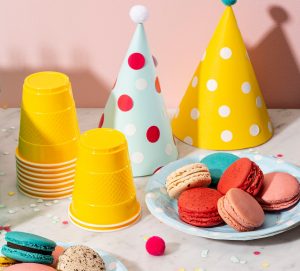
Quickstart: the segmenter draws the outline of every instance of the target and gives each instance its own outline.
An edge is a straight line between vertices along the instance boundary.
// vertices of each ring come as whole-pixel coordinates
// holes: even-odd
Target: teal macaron
[[[54,261],[52,254],[56,246],[55,242],[43,237],[29,233],[14,231],[7,233],[5,237],[7,244],[2,247],[1,253],[5,256],[21,262],[26,262],[46,264],[50,264]]]
[[[239,157],[235,155],[230,153],[221,152],[219,153],[215,153],[208,155],[201,160],[201,163],[205,164],[209,170],[212,179],[211,186],[216,186],[218,183],[225,170],[233,163],[237,160],[239,159]]]

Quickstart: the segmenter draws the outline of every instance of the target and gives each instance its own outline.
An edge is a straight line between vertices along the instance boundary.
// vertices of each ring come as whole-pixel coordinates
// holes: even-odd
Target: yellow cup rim
[[[31,194],[24,191],[18,186],[17,187],[19,192],[24,195],[31,198],[38,199],[50,200],[61,199],[69,198],[72,194],[72,192],[66,194],[61,196],[53,195],[52,197],[52,195],[47,197],[39,195],[31,195]]]

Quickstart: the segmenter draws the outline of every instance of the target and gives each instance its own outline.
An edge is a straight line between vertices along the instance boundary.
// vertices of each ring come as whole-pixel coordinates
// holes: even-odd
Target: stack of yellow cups
[[[31,75],[26,78],[23,87],[23,93],[21,111],[20,127],[18,148],[16,150],[16,161],[18,188],[24,194],[35,198],[54,199],[67,197],[71,195],[73,190],[75,171],[75,165],[77,154],[79,135],[79,131],[75,105],[69,78],[64,74],[56,72],[40,72]]]
[[[69,209],[69,214],[72,222],[76,225],[87,230],[98,231],[111,231],[126,227],[132,224],[138,220],[140,216],[141,208],[136,198],[136,194],[129,157],[127,141],[124,135],[119,131],[107,128],[99,128],[88,131],[81,135],[79,143],[78,159],[76,165],[75,185],[73,195],[72,202]]]

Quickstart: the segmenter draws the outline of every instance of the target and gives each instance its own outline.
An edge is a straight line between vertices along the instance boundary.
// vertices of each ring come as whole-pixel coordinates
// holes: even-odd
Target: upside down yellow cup
[[[79,145],[78,158],[76,163],[75,184],[73,194],[72,202],[69,208],[69,214],[72,222],[76,225],[87,230],[100,231],[108,231],[115,230],[129,226],[139,219],[141,208],[136,198],[136,194],[128,152],[127,142],[125,136],[120,132],[116,130],[105,128],[99,128],[90,130],[81,135]]]
[[[19,138],[19,144],[18,148],[20,156],[24,159],[30,162],[45,164],[49,164],[62,163],[74,159],[77,155],[79,132],[77,116],[69,78],[64,74],[56,72],[41,72],[30,75],[24,80],[23,90]]]

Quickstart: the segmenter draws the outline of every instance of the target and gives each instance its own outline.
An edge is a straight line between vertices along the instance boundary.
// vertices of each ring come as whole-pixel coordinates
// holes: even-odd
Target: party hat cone
[[[227,6],[203,57],[195,72],[177,111],[172,121],[173,131],[177,138],[191,145],[202,148],[217,150],[227,150],[240,149],[252,147],[262,144],[271,138],[273,131],[264,100],[245,46],[235,18],[231,4],[235,4],[236,0],[222,0]]]
[[[172,161],[176,160],[178,153],[173,139],[170,121],[166,112],[158,78],[156,75],[154,62],[148,46],[146,35],[142,24],[148,16],[147,9],[143,6],[135,6],[130,10],[130,15],[133,21],[137,23],[137,27],[122,65],[114,88],[108,100],[100,120],[99,127],[114,128],[124,133],[128,141],[130,157],[134,176],[143,176],[151,174],[157,169],[167,164]]]

